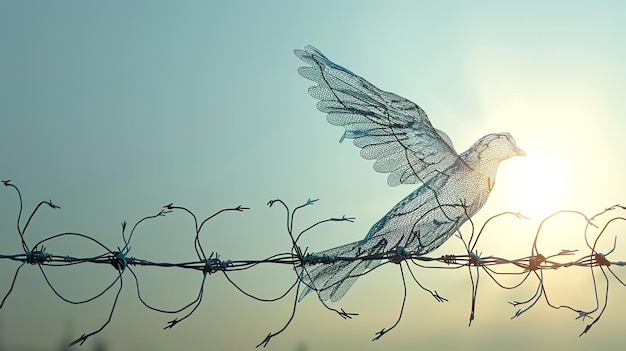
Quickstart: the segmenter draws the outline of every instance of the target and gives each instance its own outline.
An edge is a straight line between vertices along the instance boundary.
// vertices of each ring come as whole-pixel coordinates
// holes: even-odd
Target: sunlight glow
[[[515,164],[516,169],[511,173],[516,176],[514,182],[515,186],[513,191],[515,198],[513,202],[521,209],[524,214],[534,217],[539,216],[545,216],[555,211],[566,208],[568,195],[572,183],[571,172],[567,172],[567,167],[557,159],[540,156],[528,156],[519,159]]]

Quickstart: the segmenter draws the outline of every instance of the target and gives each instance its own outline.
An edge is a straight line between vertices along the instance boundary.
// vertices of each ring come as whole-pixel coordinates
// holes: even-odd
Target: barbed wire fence
[[[338,257],[308,252],[299,245],[302,236],[313,229],[331,222],[352,222],[354,218],[344,216],[317,221],[301,230],[294,231],[296,214],[318,200],[310,200],[292,209],[280,199],[268,201],[268,206],[282,208],[286,213],[286,230],[291,247],[291,251],[275,254],[264,259],[222,259],[217,252],[205,250],[200,239],[205,223],[226,212],[242,212],[250,209],[242,206],[223,209],[205,218],[200,218],[189,209],[169,203],[156,213],[140,219],[131,227],[124,221],[121,228],[122,246],[112,249],[89,235],[72,232],[57,233],[31,244],[26,236],[31,221],[42,208],[61,209],[51,200],[39,202],[30,214],[25,214],[21,191],[9,180],[3,180],[3,184],[16,192],[19,203],[16,226],[23,252],[12,254],[0,254],[0,259],[19,262],[11,281],[5,292],[1,292],[0,311],[8,303],[21,270],[28,265],[37,267],[47,284],[57,297],[70,304],[87,304],[112,291],[114,298],[106,319],[99,328],[82,334],[68,345],[80,345],[103,330],[111,322],[126,277],[130,274],[135,284],[138,301],[148,309],[175,317],[165,323],[164,329],[173,328],[191,316],[198,308],[203,300],[205,286],[211,275],[220,274],[242,294],[258,301],[271,302],[292,298],[293,302],[290,315],[286,316],[284,324],[268,334],[257,346],[267,346],[271,339],[285,331],[296,316],[299,292],[307,287],[319,294],[328,289],[333,289],[339,282],[328,286],[318,287],[307,278],[309,268],[321,265],[331,265],[340,261],[372,261],[385,260],[383,264],[397,264],[400,270],[404,290],[402,304],[395,322],[377,332],[372,340],[377,340],[395,328],[401,321],[407,294],[407,280],[412,280],[439,302],[448,301],[436,291],[423,286],[416,277],[412,268],[439,269],[467,269],[472,286],[469,325],[474,319],[480,278],[485,275],[502,289],[513,290],[534,279],[537,283],[533,294],[526,299],[509,303],[518,308],[512,318],[519,317],[537,305],[543,299],[549,308],[570,310],[576,319],[590,320],[579,335],[585,334],[600,320],[608,305],[609,283],[613,280],[626,287],[626,279],[621,278],[618,271],[626,262],[612,259],[617,243],[617,234],[613,239],[613,246],[608,252],[599,252],[598,245],[600,239],[607,236],[609,228],[626,219],[620,211],[626,213],[626,207],[619,205],[609,207],[590,217],[581,212],[569,210],[558,211],[542,219],[535,232],[529,256],[511,259],[491,255],[485,256],[477,252],[477,245],[485,230],[500,217],[526,218],[520,213],[505,212],[494,215],[479,226],[468,216],[469,234],[455,233],[456,238],[463,243],[464,253],[436,256],[420,255],[398,246],[390,251],[355,257]],[[141,224],[177,211],[188,215],[194,223],[193,247],[196,257],[186,262],[157,262],[130,256],[131,243],[136,230]],[[166,309],[150,304],[143,298],[137,273],[139,267],[164,267],[198,271],[201,278],[199,290],[194,299],[179,308]],[[100,292],[86,299],[74,300],[67,298],[56,289],[43,268],[47,266],[63,267],[88,264],[109,265],[116,273],[115,278]],[[549,297],[543,272],[570,267],[587,268],[593,283],[592,290],[595,300],[591,309],[585,309],[555,303]],[[230,276],[258,265],[285,265],[294,271],[293,282],[284,293],[269,299],[256,296],[235,283]],[[558,252],[546,253],[540,249],[540,239],[545,224],[564,214],[581,217],[585,225],[581,232],[586,246],[585,250],[562,249]],[[87,241],[99,247],[100,254],[88,257],[55,254],[46,250],[47,244],[61,237]],[[323,306],[343,318],[350,319],[359,314],[331,307],[319,298]],[[503,284],[503,277],[514,278],[514,284]],[[465,205],[461,202],[450,206],[466,210]],[[372,270],[356,275],[348,275],[346,279],[368,274]],[[603,292],[598,282],[601,278],[605,282]]]

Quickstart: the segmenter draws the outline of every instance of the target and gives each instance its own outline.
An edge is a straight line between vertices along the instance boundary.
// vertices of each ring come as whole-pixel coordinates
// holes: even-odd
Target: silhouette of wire
[[[135,223],[127,234],[127,222],[122,223],[122,246],[113,250],[87,234],[65,232],[51,235],[31,245],[26,237],[30,222],[42,207],[61,209],[50,200],[39,202],[23,224],[23,202],[20,190],[7,179],[2,184],[15,190],[19,202],[16,229],[23,252],[12,254],[0,254],[0,259],[20,262],[0,303],[0,313],[13,291],[20,272],[27,265],[37,266],[49,288],[63,301],[72,304],[84,304],[94,301],[114,289],[114,299],[104,322],[97,328],[78,337],[70,345],[81,344],[104,329],[111,322],[128,271],[134,282],[139,302],[150,310],[178,316],[166,323],[164,329],[170,329],[194,314],[202,302],[207,277],[218,272],[241,293],[258,301],[271,303],[287,298],[293,293],[291,312],[283,325],[274,332],[270,332],[257,346],[266,346],[272,338],[284,332],[295,318],[300,294],[303,289],[313,290],[324,307],[345,319],[350,319],[358,314],[328,305],[320,294],[325,290],[336,288],[341,282],[317,288],[306,278],[314,267],[352,261],[385,261],[381,266],[344,277],[348,279],[362,276],[386,264],[393,263],[399,267],[403,290],[402,304],[395,323],[375,333],[373,340],[377,340],[395,328],[401,322],[407,295],[406,271],[419,287],[430,294],[438,302],[449,301],[434,290],[426,287],[419,282],[412,269],[459,269],[467,266],[472,287],[469,324],[474,320],[480,278],[483,273],[500,288],[514,290],[534,279],[537,285],[532,295],[526,299],[511,301],[511,305],[519,308],[511,318],[516,318],[533,308],[543,299],[550,308],[571,310],[577,319],[592,319],[580,335],[587,333],[601,318],[608,305],[610,276],[626,287],[626,280],[618,275],[616,267],[626,266],[626,262],[610,259],[617,246],[617,236],[613,241],[613,247],[606,253],[598,251],[599,240],[607,234],[610,227],[626,219],[615,212],[626,211],[626,207],[615,205],[589,217],[578,211],[558,211],[542,220],[536,230],[529,256],[510,259],[479,253],[476,248],[486,228],[499,218],[506,216],[525,219],[521,213],[505,212],[493,216],[486,220],[477,232],[475,224],[468,214],[469,235],[464,236],[459,229],[455,236],[463,243],[465,252],[461,254],[446,254],[439,256],[431,256],[408,250],[399,244],[392,250],[348,257],[309,253],[298,244],[302,236],[317,227],[332,222],[353,222],[354,218],[344,216],[320,220],[297,231],[294,219],[301,209],[316,203],[317,199],[309,200],[292,210],[280,199],[268,201],[269,208],[277,204],[286,211],[286,229],[291,245],[291,251],[275,254],[263,259],[223,260],[217,252],[209,252],[204,249],[200,239],[202,231],[209,220],[228,212],[241,212],[249,209],[242,206],[223,209],[202,219],[185,207],[168,204],[155,214],[144,217]],[[186,213],[194,223],[193,247],[197,258],[186,262],[156,262],[130,256],[132,239],[136,230],[142,223],[164,216],[175,211]],[[149,304],[143,296],[136,267],[166,267],[198,271],[202,274],[197,295],[190,301],[177,308],[167,309]],[[44,266],[74,266],[80,264],[99,264],[112,267],[116,273],[111,282],[95,295],[79,300],[68,299],[57,289],[44,270]],[[586,310],[567,305],[556,304],[549,298],[545,283],[544,271],[578,266],[588,269],[593,283],[594,307]],[[260,297],[243,289],[232,279],[231,274],[267,264],[287,266],[294,271],[293,281],[276,297]],[[583,219],[585,226],[583,232],[587,254],[583,255],[577,250],[564,250],[546,255],[539,249],[544,225],[556,216],[573,216]],[[89,241],[101,250],[100,254],[90,257],[59,255],[46,251],[46,244],[62,237]],[[520,277],[512,284],[504,284],[500,279],[504,277]],[[444,205],[466,211],[462,200],[456,205]],[[601,291],[597,282],[603,278],[605,289]],[[567,259],[574,255],[580,255],[575,260]],[[592,233],[593,228],[599,230],[597,234]],[[505,265],[507,270],[497,269]]]

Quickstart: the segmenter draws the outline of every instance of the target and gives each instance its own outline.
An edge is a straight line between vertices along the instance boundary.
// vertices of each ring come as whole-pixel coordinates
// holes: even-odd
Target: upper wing
[[[345,127],[345,132],[341,139],[347,138],[354,139],[354,144],[362,149],[360,155],[366,159],[376,159],[374,170],[383,173],[390,173],[388,180],[389,185],[424,183],[438,174],[443,172],[458,160],[463,164],[466,164],[454,149],[448,136],[431,125],[425,112],[414,103],[395,94],[383,91],[346,69],[332,62],[313,46],[306,46],[304,50],[295,49],[295,55],[312,66],[301,67],[297,70],[302,76],[319,84],[309,88],[309,94],[320,100],[317,105],[319,110],[328,113],[327,119],[331,124]]]

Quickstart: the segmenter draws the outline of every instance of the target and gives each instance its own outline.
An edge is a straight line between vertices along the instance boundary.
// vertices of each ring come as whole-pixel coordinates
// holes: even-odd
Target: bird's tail
[[[338,257],[347,258],[355,258],[359,256],[370,254],[373,251],[371,247],[371,242],[363,240],[340,246],[315,254],[321,263],[314,264],[306,264],[302,268],[301,279],[305,286],[299,298],[299,302],[310,292],[315,291],[323,301],[330,300],[335,302],[341,299],[356,280],[365,273],[380,264],[380,260],[334,260]]]

